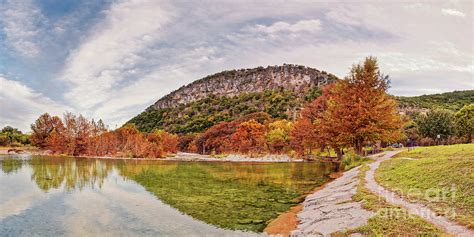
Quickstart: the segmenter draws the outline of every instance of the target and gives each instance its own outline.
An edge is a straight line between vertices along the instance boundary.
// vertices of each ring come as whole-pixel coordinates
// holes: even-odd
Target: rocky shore
[[[204,155],[193,153],[189,153],[179,152],[175,155],[170,157],[162,158],[135,158],[123,157],[101,156],[79,156],[83,158],[100,159],[115,159],[138,160],[153,160],[176,161],[204,161],[227,162],[303,162],[303,160],[301,159],[292,158],[287,155],[267,155],[260,157],[253,157],[242,155],[234,154],[228,155],[224,157],[215,157],[208,155]],[[45,150],[31,149],[22,149],[0,148],[0,155],[15,154],[38,155],[54,155],[49,151]]]
[[[203,155],[191,153],[185,153],[179,152],[173,157],[165,158],[165,160],[193,161],[212,161],[235,162],[301,162],[304,160],[300,159],[292,158],[287,155],[267,155],[260,157],[252,157],[244,155],[233,154],[225,156],[220,158],[207,155]]]

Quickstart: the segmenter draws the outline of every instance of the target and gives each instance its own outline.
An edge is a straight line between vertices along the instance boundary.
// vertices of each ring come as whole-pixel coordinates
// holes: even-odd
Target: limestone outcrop
[[[176,107],[180,105],[203,99],[212,94],[216,96],[226,96],[231,97],[242,93],[257,92],[262,92],[266,90],[274,90],[283,89],[292,91],[301,96],[310,88],[314,86],[319,87],[338,79],[333,75],[316,69],[298,65],[286,64],[282,66],[275,66],[261,67],[250,69],[244,69],[225,71],[212,75],[206,77],[184,86],[160,99],[148,109],[159,109]]]

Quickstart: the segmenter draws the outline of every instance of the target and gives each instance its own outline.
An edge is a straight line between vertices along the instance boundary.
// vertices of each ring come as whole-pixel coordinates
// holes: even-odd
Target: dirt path
[[[360,203],[352,201],[352,197],[356,192],[357,186],[359,183],[359,167],[346,172],[340,177],[329,183],[322,189],[312,194],[308,195],[303,203],[303,210],[297,216],[299,223],[296,230],[291,231],[290,236],[294,237],[305,236],[328,236],[332,233],[358,227],[365,224],[374,213],[364,209]]]
[[[400,151],[387,151],[384,156],[379,158],[373,163],[369,164],[370,170],[366,174],[366,178],[367,186],[370,190],[380,196],[385,198],[389,203],[402,206],[411,214],[415,214],[425,219],[429,222],[443,229],[447,232],[454,235],[459,236],[474,236],[474,231],[468,229],[467,227],[457,224],[443,216],[439,216],[433,211],[422,204],[418,203],[412,203],[400,197],[393,192],[387,190],[378,184],[375,180],[374,175],[377,168],[379,167],[380,163],[391,158]]]

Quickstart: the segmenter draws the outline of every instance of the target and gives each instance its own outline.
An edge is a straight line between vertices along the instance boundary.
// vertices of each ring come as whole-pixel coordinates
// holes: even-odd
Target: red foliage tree
[[[35,123],[31,125],[32,135],[31,133],[30,139],[32,144],[40,148],[46,148],[47,144],[47,139],[51,132],[56,128],[63,126],[63,125],[60,118],[56,116],[52,117],[47,113],[46,113],[42,115],[35,121]]]
[[[296,152],[298,156],[303,156],[307,154],[311,154],[312,149],[316,147],[315,134],[315,127],[309,119],[305,118],[301,118],[295,122],[293,128],[290,133],[290,145],[292,149]]]
[[[242,153],[260,153],[265,150],[265,139],[266,127],[260,123],[255,120],[251,119],[251,120],[241,123],[231,138],[232,143],[231,146],[235,150]]]
[[[51,150],[55,153],[60,153],[77,156],[80,155],[105,156],[151,157],[162,157],[167,153],[173,153],[177,152],[178,138],[176,135],[168,133],[164,131],[157,131],[147,135],[142,133],[132,124],[128,124],[114,131],[108,131],[104,123],[100,120],[96,123],[94,120],[90,121],[81,115],[77,116],[71,113],[65,113],[63,119],[64,123],[57,117],[51,117],[47,114],[42,115],[32,126],[34,144],[41,148],[47,148]]]
[[[389,82],[388,77],[383,75],[380,71],[376,59],[372,57],[367,57],[363,64],[353,66],[349,75],[345,80],[339,82],[332,90],[332,94],[328,102],[328,106],[323,115],[321,126],[323,133],[329,133],[336,140],[342,144],[347,144],[352,146],[356,149],[357,153],[362,154],[362,148],[369,142],[374,142],[378,140],[393,139],[394,134],[400,133],[402,124],[400,117],[396,109],[396,103],[386,92],[389,86]]]

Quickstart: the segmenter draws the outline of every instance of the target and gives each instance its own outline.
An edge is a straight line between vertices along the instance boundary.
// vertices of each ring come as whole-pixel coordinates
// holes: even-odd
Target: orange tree
[[[290,132],[290,147],[295,151],[298,156],[303,156],[306,154],[311,154],[312,149],[316,146],[315,133],[314,131],[315,127],[311,120],[305,118],[301,118],[295,122],[291,131]]]
[[[265,141],[266,127],[262,124],[253,119],[249,120],[240,124],[231,138],[233,150],[243,153],[259,153],[265,150]]]
[[[56,116],[51,117],[48,113],[46,113],[42,115],[35,121],[35,123],[31,125],[32,135],[31,133],[30,139],[32,144],[40,148],[45,148],[47,145],[47,139],[50,134],[51,133],[56,129],[58,129],[63,126],[63,124],[60,118]]]
[[[342,158],[342,149],[349,146],[354,147],[357,153],[362,154],[362,150],[363,146],[371,142],[388,140],[392,140],[401,135],[401,120],[396,108],[396,103],[386,92],[389,86],[388,76],[384,76],[379,69],[376,58],[368,56],[362,64],[354,65],[349,74],[345,79],[324,88],[322,96],[306,106],[302,112],[302,118],[311,121],[314,126],[313,134],[313,138],[318,145],[322,148],[329,147],[333,148],[337,154],[339,159]]]
[[[391,139],[400,133],[402,123],[396,108],[396,103],[386,92],[389,86],[389,79],[380,72],[376,58],[368,56],[362,64],[354,65],[351,70],[349,75],[346,79],[339,82],[332,89],[328,100],[327,105],[317,126],[321,130],[322,134],[332,137],[331,139],[341,146],[346,145],[354,147],[358,154],[362,154],[363,146],[370,142],[374,142],[380,140]]]

